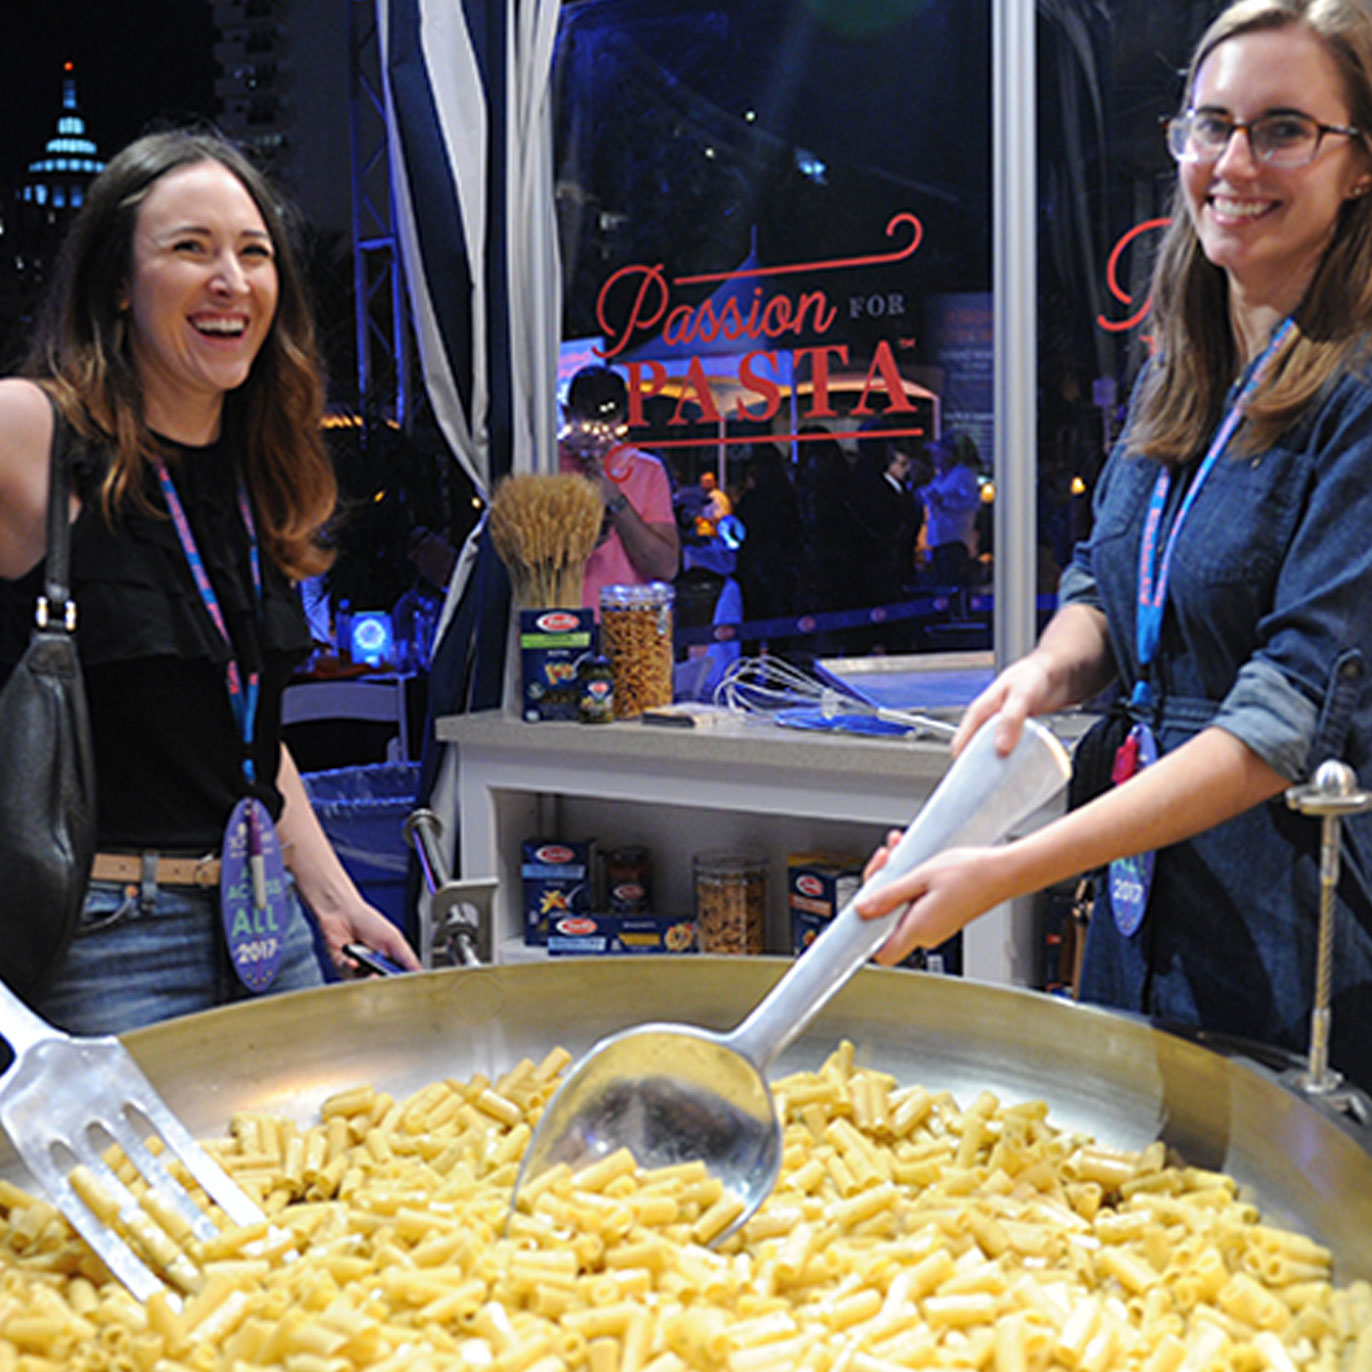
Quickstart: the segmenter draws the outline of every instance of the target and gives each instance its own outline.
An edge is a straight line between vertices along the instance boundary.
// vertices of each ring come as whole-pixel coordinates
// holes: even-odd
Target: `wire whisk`
[[[848,722],[877,720],[900,728],[891,731],[952,738],[957,726],[926,714],[876,705],[780,657],[765,654],[737,659],[722,675],[714,694],[714,703],[737,714],[763,714],[773,716],[779,723],[812,728],[841,728]]]

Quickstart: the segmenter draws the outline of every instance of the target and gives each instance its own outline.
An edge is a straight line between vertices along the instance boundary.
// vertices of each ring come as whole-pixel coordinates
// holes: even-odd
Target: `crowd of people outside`
[[[811,424],[791,440],[730,444],[721,462],[713,444],[655,456],[651,439],[628,441],[626,383],[614,369],[596,364],[577,371],[568,386],[559,454],[561,470],[580,472],[597,482],[606,503],[605,533],[586,571],[583,603],[594,606],[601,586],[613,581],[677,580],[686,617],[707,600],[715,615],[748,623],[817,617],[818,629],[811,634],[775,633],[749,646],[777,653],[795,648],[813,656],[912,652],[924,648],[920,627],[911,615],[863,616],[874,607],[897,605],[921,594],[970,590],[990,583],[990,507],[983,499],[983,468],[974,439],[950,431],[930,439],[911,433],[897,416],[874,416],[851,434]]]
[[[982,499],[983,469],[974,440],[957,432],[925,440],[894,417],[872,417],[853,434],[809,425],[792,440],[729,444],[722,459],[712,443],[655,455],[651,438],[629,440],[626,382],[613,368],[592,364],[572,376],[564,402],[558,466],[595,480],[606,503],[604,534],[586,571],[583,604],[595,605],[601,586],[613,582],[677,581],[685,602],[727,606],[730,618],[751,622],[820,617],[820,630],[802,643],[798,634],[771,636],[754,646],[776,652],[795,646],[813,655],[910,652],[922,647],[918,628],[908,615],[858,623],[862,611],[903,602],[920,593],[974,588],[989,582],[989,508]]]
[[[987,534],[981,490],[982,469],[974,441],[962,434],[929,441],[909,435],[878,417],[851,436],[814,426],[804,428],[792,446],[762,440],[731,450],[723,486],[713,468],[675,486],[674,507],[686,566],[710,566],[716,544],[727,554],[723,575],[737,582],[746,622],[802,616],[833,616],[898,603],[918,593],[975,588],[989,581]],[[841,625],[818,633],[808,647],[817,654],[916,651],[921,644],[911,618],[889,617],[879,624]]]

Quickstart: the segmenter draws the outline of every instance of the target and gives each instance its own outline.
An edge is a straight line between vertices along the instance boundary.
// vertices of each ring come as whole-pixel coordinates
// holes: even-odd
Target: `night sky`
[[[60,106],[64,61],[74,61],[79,105],[90,133],[106,159],[153,122],[213,114],[215,67],[212,52],[213,35],[209,4],[202,0],[4,0],[0,12],[0,186],[13,187],[53,133]]]

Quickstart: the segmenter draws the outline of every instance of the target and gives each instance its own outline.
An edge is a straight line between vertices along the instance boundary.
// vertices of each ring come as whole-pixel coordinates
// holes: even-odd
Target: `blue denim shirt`
[[[1372,379],[1352,373],[1341,378],[1298,426],[1262,455],[1220,457],[1187,516],[1176,546],[1161,640],[1150,674],[1160,751],[1169,752],[1209,724],[1224,728],[1292,782],[1308,779],[1326,758],[1342,758],[1372,787],[1372,528]],[[1122,937],[1101,901],[1088,938],[1082,988],[1083,996],[1164,1019],[1301,1050],[1308,1045],[1319,903],[1318,858],[1320,822],[1292,811],[1280,797],[1159,854],[1147,918],[1134,937]],[[1096,489],[1094,530],[1062,577],[1059,603],[1093,605],[1104,612],[1122,685],[1128,693],[1140,674],[1135,638],[1139,546],[1144,516],[1160,466],[1115,450]],[[1367,1089],[1372,1084],[1372,819],[1345,820],[1335,957],[1332,1063]]]

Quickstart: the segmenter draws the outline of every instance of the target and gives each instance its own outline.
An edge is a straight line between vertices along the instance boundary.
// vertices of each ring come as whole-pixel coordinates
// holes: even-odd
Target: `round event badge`
[[[1110,862],[1107,877],[1107,889],[1111,911],[1117,928],[1124,937],[1130,937],[1139,929],[1145,916],[1154,872],[1155,851],[1149,851]],[[1135,774],[1158,760],[1158,746],[1151,729],[1140,722],[1131,730],[1131,741],[1138,750],[1130,775]]]
[[[262,801],[247,796],[236,805],[227,826],[222,850],[221,912],[231,964],[240,981],[251,991],[261,992],[271,985],[280,968],[284,953],[285,931],[291,910],[285,870],[275,826]]]

